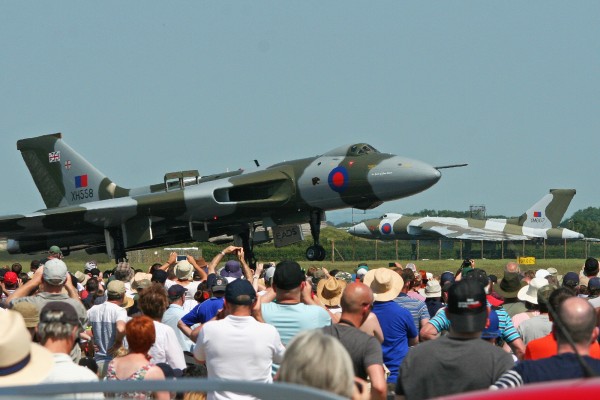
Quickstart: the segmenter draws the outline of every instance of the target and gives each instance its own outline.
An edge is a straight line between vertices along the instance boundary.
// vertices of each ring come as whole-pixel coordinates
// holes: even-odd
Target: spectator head
[[[237,279],[226,285],[225,293],[225,300],[228,305],[234,308],[238,306],[246,306],[251,308],[255,302],[257,298],[256,292],[249,281],[242,279]]]
[[[90,276],[80,271],[76,271],[75,274],[74,274],[78,282],[83,286],[85,286],[90,277]]]
[[[121,281],[126,282],[131,282],[134,276],[135,272],[127,262],[119,262],[115,268],[114,273],[114,278]]]
[[[0,387],[27,385],[38,383],[45,379],[54,365],[52,353],[38,344],[33,342],[20,313],[12,310],[5,310],[0,313],[0,363]]]
[[[38,260],[32,260],[30,263],[30,271],[34,272],[38,269],[40,265],[40,261]]]
[[[275,270],[275,266],[273,265],[266,269],[266,270],[264,274],[264,280],[265,284],[267,287],[271,287],[272,286],[273,278]]]
[[[55,258],[62,258],[63,254],[59,246],[53,245],[55,246],[51,246],[48,252],[49,256]]]
[[[193,278],[194,267],[189,261],[185,260],[181,260],[176,263],[174,270],[174,274],[178,280],[192,280]]]
[[[40,312],[38,328],[38,335],[43,346],[49,339],[56,340],[67,340],[75,342],[79,334],[80,322],[75,308],[70,304],[64,301],[51,301],[46,304]]]
[[[138,305],[143,314],[155,320],[161,320],[164,313],[169,305],[167,293],[164,287],[159,284],[154,283],[139,294]]]
[[[400,275],[387,268],[380,268],[369,271],[363,280],[364,284],[371,288],[375,301],[383,302],[392,300],[398,296],[404,286],[404,281]]]
[[[494,342],[499,338],[501,334],[499,324],[499,319],[496,310],[493,309],[489,311],[487,324],[483,330],[481,336],[482,339]]]
[[[316,293],[318,297],[322,304],[328,307],[339,307],[342,293],[346,287],[346,282],[332,277],[327,278],[329,279],[322,279],[318,284]]]
[[[134,290],[138,293],[139,293],[143,290],[148,287],[152,284],[151,279],[152,279],[152,275],[147,273],[141,272],[137,272],[134,276],[133,281],[131,285],[132,290]]]
[[[273,279],[273,284],[276,290],[280,290],[287,291],[299,288],[305,280],[305,275],[298,263],[293,261],[281,261],[275,268]]]
[[[346,398],[352,398],[354,379],[354,370],[349,354],[342,345],[335,337],[327,335],[318,330],[310,330],[299,333],[289,344],[279,370],[279,381],[313,387],[334,393]],[[398,274],[389,271],[400,278]]]
[[[68,276],[68,270],[66,264],[61,260],[57,258],[53,258],[48,260],[44,265],[43,274],[43,281],[47,284],[53,286],[60,286],[64,285],[66,280]]]
[[[516,273],[520,273],[520,269],[518,263],[514,262],[509,262],[505,265],[504,272]]]
[[[486,272],[483,270],[479,268],[473,268],[465,273],[464,278],[466,280],[473,280],[475,281],[483,287],[487,294],[489,292],[487,292],[489,284],[489,279]]]
[[[149,273],[153,274],[155,270],[160,270],[160,267],[163,265],[159,263],[155,263],[151,265]]]
[[[154,270],[152,273],[152,277],[151,282],[155,282],[164,285],[168,277],[168,273],[165,271],[158,269],[159,270]]]
[[[447,282],[455,283],[455,278],[454,273],[450,272],[451,271],[447,271],[443,273],[442,273],[440,277],[440,285],[443,286]]]
[[[577,273],[573,272],[568,272],[563,276],[562,286],[568,287],[576,291],[580,281],[579,279],[579,275]]]
[[[481,332],[486,325],[488,314],[485,291],[482,285],[474,279],[466,279],[457,282],[451,285],[448,291],[448,300],[446,314],[451,323],[451,330],[460,333],[470,333]]]
[[[374,299],[373,294],[370,288],[361,282],[354,282],[349,284],[348,284],[342,294],[340,303],[342,308],[342,313],[347,314],[360,315],[363,323],[366,320],[371,311]]]
[[[343,271],[339,271],[334,275],[336,279],[344,281],[347,284],[351,283],[353,281],[352,279],[352,275],[348,272]]]
[[[589,295],[592,296],[596,297],[596,296],[600,295],[600,278],[598,277],[594,277],[589,280],[588,285]],[[6,276],[5,279],[6,281]]]
[[[572,340],[577,344],[588,345],[597,339],[599,329],[596,325],[596,314],[594,308],[586,299],[576,297],[572,297],[563,301],[559,307],[557,312],[558,316],[565,326],[567,331],[570,335]],[[568,343],[567,339],[560,329],[554,327],[553,330],[559,345]]]
[[[356,271],[356,275],[359,280],[362,280],[369,270],[369,268],[367,264],[366,263],[363,263],[359,264]]]
[[[22,271],[22,266],[21,264],[17,262],[18,263],[13,263],[11,266],[11,271],[16,273],[18,276]]]
[[[540,313],[549,313],[548,308],[549,298],[552,292],[557,289],[557,286],[549,285],[545,285],[538,289],[537,294],[537,302]]]
[[[530,269],[526,271],[523,274],[522,280],[526,283],[527,283],[532,279],[536,277],[536,273],[534,270]]]
[[[527,302],[538,306],[538,290],[544,286],[548,285],[548,281],[544,278],[535,277],[529,283],[529,284],[520,289],[518,293],[518,299],[524,302]]]
[[[442,289],[440,284],[438,281],[431,279],[433,280],[429,280],[426,286],[425,291],[425,297],[428,298],[441,298],[442,294]]]
[[[154,343],[156,338],[156,333],[153,320],[147,316],[143,315],[144,316],[136,316],[126,323],[125,334],[130,352],[137,353],[147,354]]]
[[[17,303],[13,305],[12,310],[19,312],[23,318],[26,327],[29,331],[31,335],[32,339],[36,337],[37,328],[39,321],[39,317],[40,311],[34,303],[22,301]]]
[[[404,283],[403,287],[403,291],[406,291],[412,287],[415,280],[415,274],[412,269],[408,268],[405,268],[399,272],[402,278]]]
[[[225,263],[225,267],[221,270],[220,275],[225,278],[230,282],[243,276],[243,273],[241,269],[241,263],[236,260],[230,260]]]
[[[187,291],[187,288],[183,287],[182,285],[176,284],[170,287],[167,292],[169,300],[170,303],[174,303],[180,300],[183,304],[183,297]]]
[[[16,289],[18,286],[18,281],[19,277],[18,276],[15,272],[11,271],[7,271],[4,275],[4,285],[5,283],[7,289]]]
[[[89,260],[91,261],[86,262],[84,266],[84,272],[87,273],[91,273],[92,270],[97,268],[97,262],[93,260]]]
[[[218,297],[222,297],[224,295],[226,287],[228,284],[226,278],[211,274],[207,280],[207,285],[212,294]]]
[[[107,288],[107,300],[118,303],[121,307],[126,308],[130,308],[133,304],[133,299],[125,295],[126,289],[123,282],[119,280],[113,280],[108,283]]]
[[[518,273],[514,272],[505,272],[502,279],[499,284],[494,286],[494,290],[504,298],[507,299],[512,299],[517,298],[520,290],[524,285],[522,284]]]
[[[599,265],[598,260],[592,257],[590,257],[586,259],[584,266],[584,271],[583,271],[585,276],[597,276],[599,271]]]

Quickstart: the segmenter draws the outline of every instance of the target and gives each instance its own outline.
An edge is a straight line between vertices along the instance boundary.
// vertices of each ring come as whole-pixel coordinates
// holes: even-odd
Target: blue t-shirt
[[[203,324],[213,318],[224,305],[223,297],[218,298],[216,297],[212,297],[197,305],[190,311],[184,316],[181,319],[186,325],[190,327],[198,323]]]
[[[265,322],[276,327],[279,333],[283,344],[287,345],[290,340],[298,333],[305,330],[320,328],[326,326],[331,325],[331,319],[328,312],[321,307],[314,305],[307,305],[302,303],[294,304],[279,304],[275,302],[270,302],[261,304],[262,315]]]
[[[381,302],[375,301],[372,311],[377,317],[381,326],[384,338],[382,345],[384,363],[390,372],[387,382],[392,383],[396,382],[400,365],[408,352],[408,340],[418,336],[418,332],[416,328],[410,311],[402,307],[393,301]]]

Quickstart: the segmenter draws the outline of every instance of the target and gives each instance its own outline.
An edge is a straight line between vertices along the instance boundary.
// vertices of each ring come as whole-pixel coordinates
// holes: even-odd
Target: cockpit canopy
[[[352,156],[358,156],[368,154],[376,154],[380,152],[370,145],[366,143],[356,143],[358,144],[347,145],[339,147],[328,152],[323,154],[325,156],[339,156],[343,157]]]

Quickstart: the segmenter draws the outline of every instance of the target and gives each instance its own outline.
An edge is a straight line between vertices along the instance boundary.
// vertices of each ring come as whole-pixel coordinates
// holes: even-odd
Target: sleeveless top
[[[144,380],[146,374],[149,369],[155,365],[151,363],[147,364],[136,371],[127,378],[122,380],[118,378],[115,370],[113,361],[111,361],[108,367],[106,376],[104,380],[109,380],[126,381],[131,380],[133,381]],[[153,392],[123,392],[121,393],[115,393],[111,395],[116,399],[134,399],[138,400],[153,399]]]

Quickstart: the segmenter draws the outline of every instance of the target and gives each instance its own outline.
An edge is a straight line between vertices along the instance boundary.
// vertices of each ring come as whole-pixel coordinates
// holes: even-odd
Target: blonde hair
[[[353,395],[354,373],[353,366],[350,356],[344,347],[335,337],[327,335],[319,330],[309,330],[298,334],[289,344],[279,370],[279,381],[310,386],[337,394],[349,398]]]

